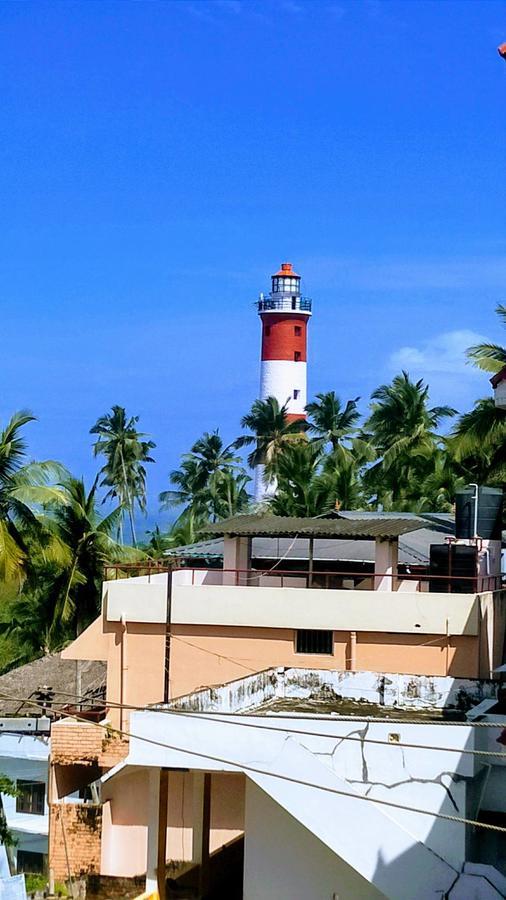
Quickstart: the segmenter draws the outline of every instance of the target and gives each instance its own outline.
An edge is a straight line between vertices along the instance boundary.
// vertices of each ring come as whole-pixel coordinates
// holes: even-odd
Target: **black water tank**
[[[478,496],[477,536],[484,539],[501,540],[502,526],[502,513],[503,493],[501,488],[479,487]],[[456,492],[456,500],[455,533],[457,538],[465,539],[474,538],[476,491],[475,486],[469,486]]]
[[[453,543],[451,544],[436,544],[430,545],[430,573],[433,577],[429,579],[429,592],[473,593],[476,589],[477,559],[477,546],[460,545]]]

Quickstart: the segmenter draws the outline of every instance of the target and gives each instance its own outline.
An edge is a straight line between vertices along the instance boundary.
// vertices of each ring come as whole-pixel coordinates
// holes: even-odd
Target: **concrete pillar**
[[[223,584],[240,585],[245,585],[249,583],[249,571],[251,567],[251,538],[247,537],[233,537],[225,535],[224,538],[223,577]]]
[[[211,773],[193,771],[193,803],[192,826],[192,862],[199,867],[198,890],[198,898],[205,897],[209,890],[209,852],[210,830],[211,794]]]
[[[376,539],[375,544],[375,570],[374,589],[380,591],[392,591],[397,589],[396,581],[398,568],[398,538],[393,539]]]
[[[148,779],[148,826],[146,872],[146,893],[158,892],[162,899],[165,895],[165,871],[167,828],[168,794],[168,770],[150,767]]]

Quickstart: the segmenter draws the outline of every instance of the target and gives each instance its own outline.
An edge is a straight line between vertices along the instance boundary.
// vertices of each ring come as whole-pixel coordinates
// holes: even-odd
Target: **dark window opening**
[[[269,336],[270,334],[271,329],[270,326],[265,326],[265,336]]]
[[[333,631],[321,630],[310,630],[304,629],[302,630],[297,630],[296,637],[296,652],[299,653],[333,655]]]
[[[294,351],[294,361],[300,361],[301,359],[301,352],[299,351]]]
[[[298,399],[300,395],[300,390],[298,389],[294,389],[293,394],[293,399]]]
[[[294,332],[295,336],[301,336],[302,330],[300,326],[294,326]]]
[[[295,310],[296,308],[297,301],[297,297],[293,296],[292,295],[291,302],[291,306],[292,310]]]
[[[17,873],[40,874],[44,874],[46,871],[46,855],[42,853],[20,849],[17,852]]]
[[[40,815],[44,815],[45,785],[43,782],[38,782],[22,780],[18,780],[16,785],[18,793],[16,800],[16,812]]]

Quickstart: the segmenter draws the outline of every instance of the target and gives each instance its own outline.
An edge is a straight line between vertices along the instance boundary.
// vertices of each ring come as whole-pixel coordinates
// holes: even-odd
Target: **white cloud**
[[[469,329],[462,329],[445,332],[434,336],[425,341],[420,346],[404,346],[392,353],[389,359],[389,366],[396,370],[404,369],[416,374],[427,375],[438,373],[447,373],[474,376],[479,374],[475,368],[467,364],[465,352],[469,346],[484,341],[483,336]]]

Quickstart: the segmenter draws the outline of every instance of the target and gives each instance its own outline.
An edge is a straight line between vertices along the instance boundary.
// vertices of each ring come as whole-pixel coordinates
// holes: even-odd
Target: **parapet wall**
[[[482,679],[467,679],[444,676],[407,675],[393,673],[353,672],[291,668],[276,668],[254,674],[221,686],[203,689],[174,700],[168,705],[174,709],[214,712],[240,712],[255,708],[275,698],[291,698],[320,700],[325,701],[342,698],[405,709],[455,709],[465,711],[485,699],[496,697],[497,681]]]

